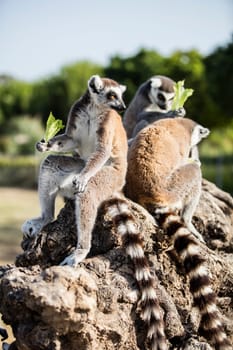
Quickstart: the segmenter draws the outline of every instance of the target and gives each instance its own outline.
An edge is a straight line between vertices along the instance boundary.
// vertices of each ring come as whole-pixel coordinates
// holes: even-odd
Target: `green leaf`
[[[175,97],[174,97],[171,109],[174,110],[176,110],[184,106],[184,104],[188,98],[189,97],[193,94],[194,90],[192,89],[185,89],[184,86],[184,79],[183,81],[179,81],[174,85]]]
[[[52,137],[53,137],[62,129],[66,126],[63,124],[62,120],[57,119],[57,121],[55,118],[52,113],[53,112],[50,112],[46,125],[45,135],[44,138],[47,143]]]

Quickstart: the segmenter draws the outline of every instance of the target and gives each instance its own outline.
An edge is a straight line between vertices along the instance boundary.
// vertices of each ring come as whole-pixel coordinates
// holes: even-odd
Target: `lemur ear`
[[[88,86],[89,90],[90,90],[94,93],[99,93],[103,88],[104,87],[103,82],[99,75],[95,75],[91,76],[91,77],[88,82]]]
[[[158,78],[154,77],[156,78],[151,78],[151,87],[155,88],[159,88],[162,84],[162,82],[160,78]]]
[[[120,87],[122,94],[126,91],[127,87],[124,85],[120,85]]]
[[[207,137],[209,135],[210,131],[209,129],[204,127],[200,126],[200,133],[202,137]]]

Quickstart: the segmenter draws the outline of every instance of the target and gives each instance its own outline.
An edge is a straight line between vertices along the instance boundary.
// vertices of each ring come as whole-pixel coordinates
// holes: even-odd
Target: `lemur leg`
[[[156,209],[156,214],[160,214],[181,209],[181,216],[184,222],[187,227],[200,241],[204,242],[202,235],[196,230],[192,223],[192,218],[199,201],[201,192],[201,181],[202,179],[200,167],[197,162],[192,162],[194,163],[189,163],[181,167],[174,172],[170,180],[167,185],[168,190],[166,194],[166,199],[167,205],[161,208]],[[179,197],[179,202],[177,199]]]
[[[84,163],[81,159],[67,156],[49,155],[41,164],[40,168],[39,177],[38,188],[40,205],[41,209],[41,214],[39,217],[28,220],[22,225],[22,231],[26,237],[34,236],[40,232],[44,226],[53,221],[54,217],[55,205],[55,201],[56,197],[59,192],[67,197],[71,198],[73,194],[72,181],[71,179],[76,173],[80,172],[84,165]]]
[[[181,182],[185,177],[186,181],[186,186],[180,187],[182,194],[182,189],[185,196],[182,198],[183,206],[182,210],[180,214],[188,230],[202,242],[204,242],[202,235],[198,232],[192,223],[192,218],[200,199],[201,191],[201,185],[202,179],[200,165],[196,162],[181,167],[176,176],[180,178]],[[189,186],[186,188],[187,184]],[[181,183],[178,184],[181,186]]]
[[[111,167],[106,166],[93,177],[89,181],[83,193],[77,194],[75,201],[76,209],[75,208],[77,229],[77,246],[74,252],[65,258],[60,264],[63,265],[77,266],[89,253],[91,246],[92,233],[97,215],[98,209],[101,203],[109,198],[114,194],[121,191],[124,182],[117,180],[123,176],[117,171]]]
[[[187,164],[179,169],[175,175],[177,179],[178,183],[178,190],[180,189],[181,195],[183,192],[184,196],[182,199],[183,205],[181,216],[185,224],[192,234],[196,237],[202,242],[204,242],[202,235],[198,232],[192,223],[192,218],[200,199],[201,191],[201,186],[202,178],[200,166],[197,162]],[[185,177],[183,188],[182,187],[182,182]]]

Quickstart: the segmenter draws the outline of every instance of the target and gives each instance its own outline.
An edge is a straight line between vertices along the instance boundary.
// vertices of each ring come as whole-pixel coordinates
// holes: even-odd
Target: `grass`
[[[0,210],[1,214],[0,219],[0,264],[14,263],[15,256],[21,252],[20,243],[22,239],[21,226],[23,222],[29,218],[38,216],[40,212],[39,205],[39,201],[37,191],[33,190],[17,188],[0,187],[0,196],[1,200],[0,205]],[[62,207],[63,203],[62,199],[59,197],[57,205],[57,212]]]

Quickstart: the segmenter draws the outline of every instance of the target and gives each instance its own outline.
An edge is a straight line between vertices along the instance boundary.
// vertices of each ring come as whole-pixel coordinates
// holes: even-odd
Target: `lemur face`
[[[171,79],[165,77],[161,77],[157,77],[151,78],[151,82],[149,96],[152,104],[155,106],[157,111],[166,113],[167,112],[172,109],[171,108],[173,100],[175,94],[173,89],[174,83]]]
[[[110,108],[114,109],[118,111],[122,111],[126,109],[125,103],[124,102],[122,96],[126,89],[126,86],[118,84],[118,83],[113,80],[105,78],[101,78],[97,75],[93,75],[88,82],[88,88],[91,95],[94,100],[97,104],[105,105]]]

